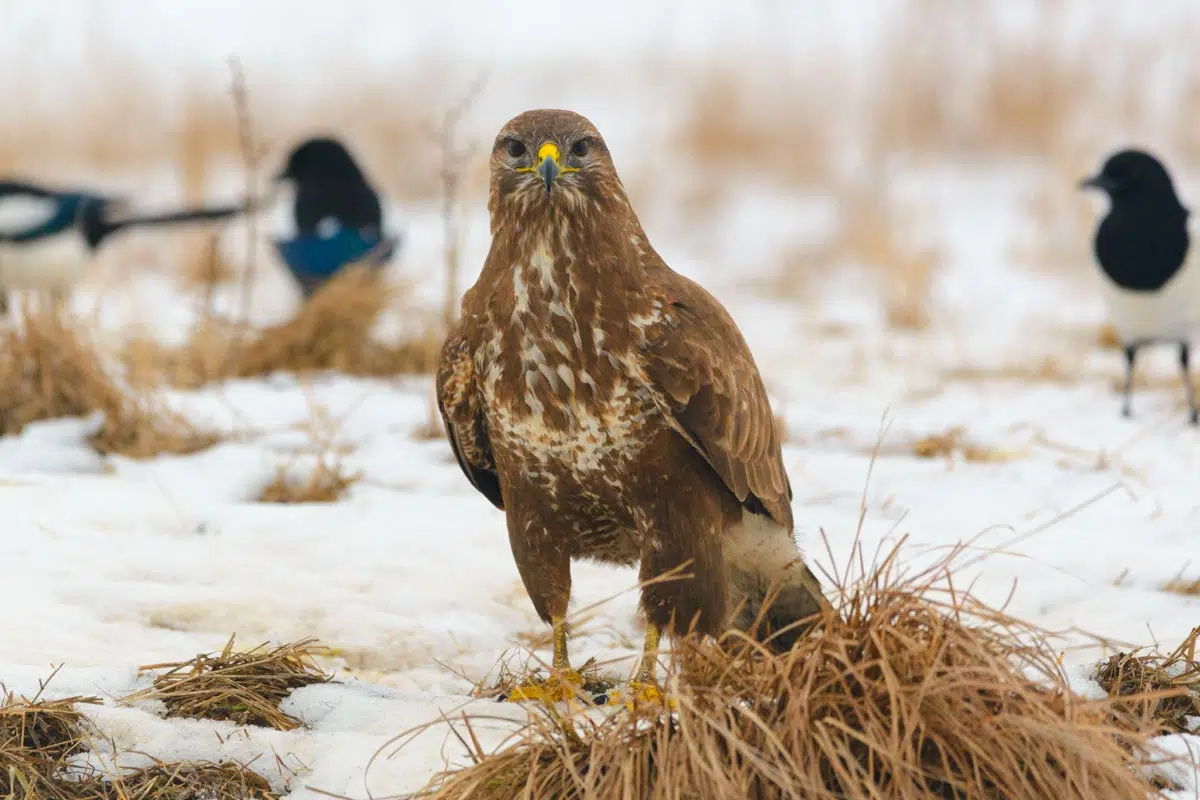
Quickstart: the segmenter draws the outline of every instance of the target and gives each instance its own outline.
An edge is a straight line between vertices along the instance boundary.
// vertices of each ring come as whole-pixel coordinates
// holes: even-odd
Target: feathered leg
[[[534,514],[509,511],[508,522],[511,549],[524,585],[540,618],[553,627],[553,653],[550,676],[546,681],[530,680],[516,687],[507,694],[510,701],[528,701],[554,702],[566,700],[578,694],[583,679],[570,665],[568,655],[568,633],[566,619],[571,587],[570,558],[561,538],[553,536]]]
[[[728,590],[720,541],[721,515],[720,495],[703,487],[681,494],[687,500],[681,503],[679,496],[657,502],[654,510],[638,523],[643,538],[640,563],[641,603],[650,627],[682,635],[693,632],[705,635],[717,635],[724,629],[728,611]]]

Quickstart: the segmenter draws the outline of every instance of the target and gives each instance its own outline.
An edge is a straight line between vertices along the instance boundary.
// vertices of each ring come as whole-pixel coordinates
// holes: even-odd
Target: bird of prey
[[[132,227],[146,227],[225,218],[241,212],[242,206],[184,210],[143,216],[116,216],[126,203],[94,192],[57,190],[20,181],[0,181],[0,311],[7,308],[7,290],[45,291],[60,298],[82,278],[95,252],[115,232]]]
[[[1124,351],[1126,369],[1122,413],[1131,416],[1131,389],[1136,356],[1141,347],[1159,342],[1176,344],[1192,425],[1200,423],[1200,415],[1190,377],[1190,345],[1200,322],[1200,267],[1190,246],[1189,211],[1180,201],[1168,172],[1159,160],[1146,152],[1130,149],[1111,154],[1098,174],[1082,181],[1081,188],[1102,190],[1110,199],[1110,208],[1095,230],[1094,253],[1103,274],[1108,313]]]
[[[291,207],[285,210],[282,229],[275,240],[276,250],[306,299],[344,267],[358,262],[381,268],[392,259],[399,247],[399,236],[386,232],[380,198],[347,148],[339,140],[317,137],[302,142],[291,152],[283,169],[276,177],[276,183],[291,183],[293,192]]]
[[[604,140],[589,120],[568,110],[535,110],[518,115],[500,130],[490,157],[490,249],[478,281],[463,295],[460,318],[442,346],[436,380],[439,408],[457,461],[472,485],[506,515],[510,544],[521,577],[539,617],[553,627],[553,671],[567,683],[579,678],[569,667],[566,624],[573,559],[590,559],[618,565],[640,564],[641,605],[648,622],[644,654],[634,681],[635,691],[656,696],[654,672],[659,633],[716,635],[732,625],[748,630],[762,616],[754,632],[788,648],[798,635],[797,624],[829,606],[793,539],[792,495],[774,415],[752,354],[730,315],[708,291],[670,269],[652,246],[623,188]],[[681,580],[652,581],[679,568]],[[509,699],[533,699],[538,694],[516,692]],[[778,597],[765,609],[769,591]]]

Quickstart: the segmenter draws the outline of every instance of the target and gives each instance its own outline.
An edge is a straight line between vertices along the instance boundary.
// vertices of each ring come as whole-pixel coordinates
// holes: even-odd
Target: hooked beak
[[[1096,189],[1108,192],[1113,188],[1110,180],[1101,174],[1099,174],[1082,180],[1079,184],[1080,190]]]
[[[536,170],[545,185],[548,195],[561,171],[559,164],[560,153],[557,146],[550,142],[546,142],[538,149],[538,158],[539,162]]]

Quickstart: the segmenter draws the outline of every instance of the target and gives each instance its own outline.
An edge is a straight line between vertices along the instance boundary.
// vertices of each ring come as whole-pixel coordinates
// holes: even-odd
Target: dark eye
[[[577,140],[573,143],[570,149],[571,154],[577,157],[584,157],[589,153],[590,147],[590,140],[587,138]]]
[[[512,158],[519,158],[525,155],[526,151],[526,147],[521,141],[514,139],[509,139],[507,145],[507,153]]]

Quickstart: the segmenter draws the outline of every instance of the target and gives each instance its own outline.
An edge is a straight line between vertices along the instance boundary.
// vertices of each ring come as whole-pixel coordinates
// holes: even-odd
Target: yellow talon
[[[655,682],[644,683],[636,680],[629,684],[629,698],[624,697],[622,692],[614,692],[611,696],[610,705],[623,705],[628,709],[632,711],[639,707],[656,706],[670,710],[676,710],[677,704],[674,698],[668,698]]]
[[[583,684],[583,678],[578,672],[569,669],[550,676],[543,680],[532,680],[516,687],[509,691],[506,698],[508,702],[521,702],[534,701],[549,704],[568,701],[577,697]]]

